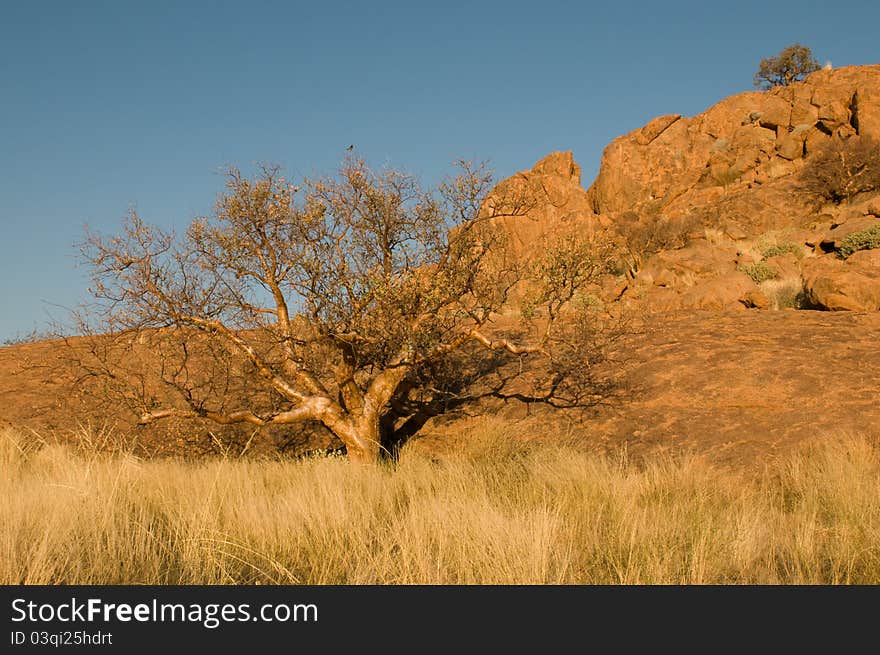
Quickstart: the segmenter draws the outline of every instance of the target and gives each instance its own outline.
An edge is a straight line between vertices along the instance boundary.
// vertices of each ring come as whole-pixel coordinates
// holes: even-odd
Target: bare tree
[[[91,323],[81,328],[101,336],[90,371],[107,379],[132,379],[124,370],[137,344],[151,351],[152,384],[141,375],[134,391],[141,424],[169,417],[202,417],[221,424],[243,423],[258,426],[317,421],[343,441],[350,459],[370,462],[380,457],[382,418],[395,408],[405,407],[414,389],[457,356],[459,377],[469,363],[477,370],[476,351],[517,358],[540,357],[549,363],[542,398],[577,388],[593,361],[583,354],[594,332],[557,327],[562,314],[576,312],[579,293],[606,271],[610,259],[595,237],[573,236],[548,249],[546,260],[529,265],[512,258],[496,219],[527,213],[530,200],[523,195],[498,195],[486,167],[460,162],[457,173],[432,190],[424,190],[413,176],[395,169],[375,171],[350,154],[336,176],[290,185],[275,167],[263,167],[253,180],[232,169],[212,216],[196,219],[181,239],[147,224],[132,211],[118,236],[88,235],[82,253],[92,269],[95,304],[87,310]],[[527,321],[512,332],[493,328],[517,284],[529,287]]]
[[[820,202],[832,202],[836,204],[851,200],[859,194],[880,190],[880,143],[864,136],[853,136],[846,138],[835,137],[808,159],[800,177],[800,188]]]
[[[622,239],[622,253],[625,257],[626,275],[628,279],[634,279],[646,260],[662,250],[672,250],[684,247],[691,239],[694,233],[700,226],[699,216],[693,215],[670,218],[652,211],[642,214],[632,211],[621,214],[613,226]]]

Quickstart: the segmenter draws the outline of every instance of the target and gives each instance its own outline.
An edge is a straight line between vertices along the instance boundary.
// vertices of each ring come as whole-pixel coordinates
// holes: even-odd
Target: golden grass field
[[[632,460],[625,455],[599,456],[534,440],[512,448],[501,438],[508,430],[501,421],[486,419],[468,456],[437,461],[406,447],[396,465],[358,467],[337,456],[271,462],[237,459],[144,461],[124,451],[107,455],[87,446],[77,450],[8,429],[0,433],[0,584],[543,584],[880,583],[880,443],[841,435],[756,469],[719,468],[692,456]]]

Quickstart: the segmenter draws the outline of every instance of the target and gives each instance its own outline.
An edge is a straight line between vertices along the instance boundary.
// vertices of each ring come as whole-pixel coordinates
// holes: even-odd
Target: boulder
[[[769,308],[771,306],[771,302],[764,292],[759,289],[755,289],[744,292],[746,293],[738,301],[748,308],[765,309]]]
[[[657,286],[680,288],[691,286],[701,277],[734,272],[736,268],[737,248],[730,246],[719,246],[700,240],[680,249],[660,252],[649,259],[641,269],[638,276],[640,281]]]
[[[581,182],[581,167],[575,162],[571,151],[564,152],[555,152],[548,155],[534,165],[530,172],[533,176],[549,176],[573,183],[580,186]]]
[[[651,121],[639,130],[637,132],[635,136],[636,142],[640,145],[645,146],[651,143],[671,125],[676,121],[681,118],[681,114],[672,114],[668,115],[660,116]]]
[[[824,130],[819,127],[813,126],[806,132],[804,143],[804,153],[806,157],[820,151],[828,144],[832,137]]]
[[[485,216],[496,201],[503,197],[525,197],[529,204],[528,211],[523,215],[501,216],[493,218],[493,226],[506,236],[512,255],[521,260],[528,260],[539,256],[547,242],[571,231],[592,233],[601,228],[604,220],[595,215],[587,198],[586,192],[581,185],[581,170],[570,152],[553,152],[540,160],[530,170],[521,172],[502,181],[495,187],[481,210]]]
[[[858,268],[868,272],[872,271],[876,272],[880,272],[880,249],[869,249],[856,252],[849,256],[846,261],[849,266]]]
[[[794,126],[802,125],[806,125],[810,126],[815,124],[818,119],[819,108],[811,104],[810,100],[805,98],[799,98],[793,102],[790,119],[790,124]]]
[[[732,272],[717,277],[702,281],[686,291],[682,296],[681,305],[686,308],[710,310],[743,309],[745,305],[740,301],[748,294],[759,293],[755,284],[746,274],[739,272]]]
[[[850,66],[818,71],[807,77],[803,83],[813,88],[811,104],[821,108],[836,101],[841,103],[850,115],[847,123],[861,135],[880,140],[880,87],[876,78],[880,73],[880,65],[869,66]]]
[[[782,254],[769,257],[765,260],[768,266],[774,269],[778,272],[777,278],[783,278],[800,277],[801,273],[801,262],[795,254],[789,252]]]
[[[822,252],[833,252],[847,236],[871,226],[880,218],[880,201],[866,192],[844,206],[817,209],[814,198],[803,192],[800,173],[829,140],[840,135],[880,136],[876,101],[880,88],[880,64],[818,71],[803,81],[764,92],[748,92],[725,99],[694,117],[668,113],[613,141],[604,151],[598,176],[586,192],[581,186],[581,170],[569,152],[555,152],[499,184],[495,192],[526,191],[534,202],[526,216],[495,217],[492,224],[507,237],[513,256],[525,262],[540,257],[549,243],[566,233],[596,233],[632,213],[640,223],[660,217],[670,220],[693,219],[701,228],[686,247],[657,253],[643,262],[625,298],[665,309],[682,304],[707,307],[740,302],[740,306],[758,307],[775,303],[771,292],[731,298],[738,265],[749,264],[744,254],[765,233],[776,231],[799,235],[785,239],[808,245],[820,256],[801,259],[789,254],[769,258],[768,263],[783,280],[801,279],[804,261],[818,259],[822,264],[811,263],[813,298],[818,307],[871,307],[872,272],[867,267],[821,258]],[[608,291],[614,298],[621,294],[611,284]],[[698,238],[706,229],[712,243]]]
[[[778,147],[778,155],[783,158],[790,161],[801,158],[804,154],[804,148],[805,136],[802,132],[797,134],[792,133],[783,138]]]
[[[842,125],[849,124],[851,117],[850,111],[841,99],[829,100],[826,104],[819,107],[818,114],[818,121],[825,130],[832,132]]]
[[[880,140],[880,86],[874,85],[860,85],[852,103],[854,116],[852,121],[857,125],[858,135]]]
[[[757,116],[757,122],[763,127],[775,130],[782,128],[787,130],[790,122],[792,108],[791,103],[777,96],[768,95],[762,103],[761,109],[756,112]]]
[[[872,254],[855,257],[861,253],[856,253],[844,262],[832,254],[809,259],[804,261],[804,285],[809,301],[817,307],[834,311],[880,311],[880,268],[878,264],[879,256]]]
[[[640,286],[634,289],[635,293],[628,295],[629,299],[636,304],[639,312],[643,312],[647,314],[664,313],[672,312],[681,308],[681,294],[672,288],[655,286],[651,287]]]

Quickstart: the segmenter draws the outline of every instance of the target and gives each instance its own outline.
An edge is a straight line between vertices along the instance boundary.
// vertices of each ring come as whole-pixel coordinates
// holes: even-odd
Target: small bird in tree
[[[346,150],[348,151],[352,151],[354,147],[354,145],[352,144],[348,146]]]
[[[757,72],[754,77],[754,85],[759,88],[768,89],[777,86],[787,86],[796,81],[803,79],[806,75],[820,69],[820,64],[813,56],[810,48],[799,44],[794,44],[783,49],[778,56],[762,59]]]

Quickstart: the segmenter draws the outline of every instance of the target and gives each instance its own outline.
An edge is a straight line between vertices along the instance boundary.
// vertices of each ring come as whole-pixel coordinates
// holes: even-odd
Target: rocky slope
[[[793,311],[780,312],[700,311],[688,310],[655,315],[646,331],[630,335],[618,353],[624,363],[625,385],[614,400],[585,414],[547,410],[540,406],[495,402],[430,421],[410,446],[445,455],[473,448],[473,432],[483,424],[487,415],[498,415],[510,424],[510,433],[526,439],[550,439],[603,452],[614,452],[624,448],[633,457],[656,452],[692,452],[720,462],[759,466],[767,457],[784,454],[812,440],[835,439],[848,434],[880,438],[880,405],[877,401],[880,382],[880,313]]]
[[[790,226],[807,210],[790,191],[790,176],[801,168],[804,162],[831,139],[858,135],[880,140],[880,65],[823,70],[812,74],[805,81],[763,92],[747,92],[725,99],[698,116],[688,118],[677,115],[660,116],[638,130],[614,140],[605,151],[599,175],[588,191],[589,202],[596,213],[611,214],[642,209],[647,205],[668,213],[685,212],[716,204],[723,206],[720,226],[751,230]]]

